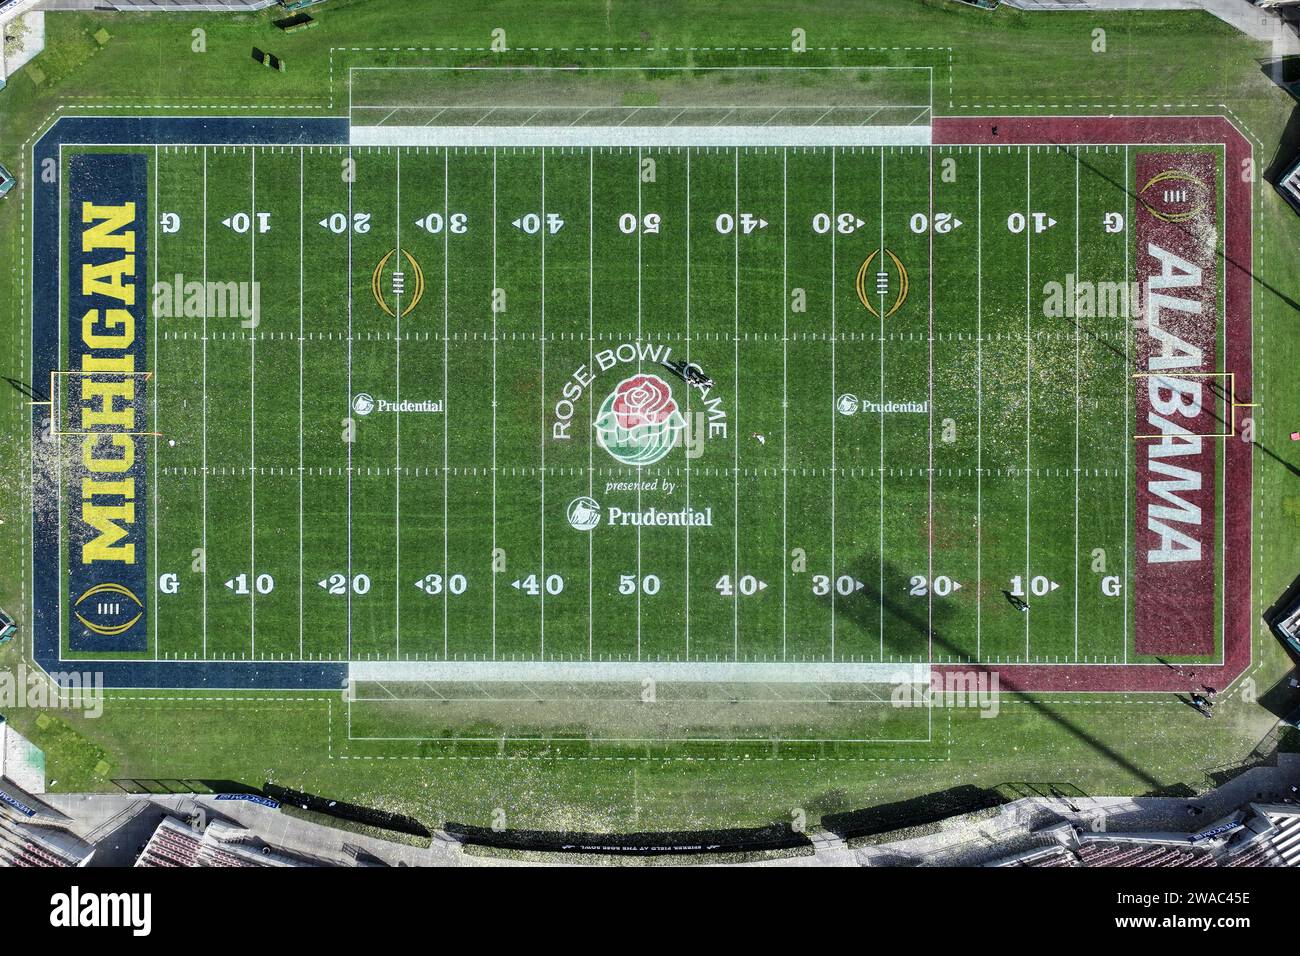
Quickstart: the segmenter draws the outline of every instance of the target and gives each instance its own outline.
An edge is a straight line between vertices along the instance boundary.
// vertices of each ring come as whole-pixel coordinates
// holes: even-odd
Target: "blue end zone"
[[[59,149],[63,144],[128,145],[346,145],[349,125],[345,119],[68,117],[60,119],[33,147],[32,332],[32,385],[40,391],[62,364],[59,357],[60,221]],[[51,476],[39,473],[33,460],[33,658],[51,676],[66,671],[102,673],[105,688],[339,689],[348,677],[346,664],[330,663],[66,660],[61,653],[60,579],[58,509],[51,506],[62,492]],[[105,153],[70,171],[72,202],[137,203],[138,219],[146,228],[137,231],[136,242],[147,242],[146,185],[147,158],[139,155]],[[117,635],[80,630],[82,623],[69,608],[67,616],[78,627],[70,632],[70,644],[74,649],[132,651],[148,649],[144,625],[152,589],[143,555],[123,583],[121,573],[110,575],[140,600],[141,619]],[[108,305],[100,296],[94,302],[77,297],[69,302],[69,334],[80,337],[84,310]],[[79,274],[83,262],[102,263],[104,258],[83,255],[79,228],[69,238],[69,275]],[[133,353],[138,370],[148,370],[143,341],[145,296],[140,295],[132,312],[141,341]],[[31,425],[33,449],[46,441],[48,406],[34,405]],[[72,599],[100,582],[98,577],[73,570]],[[137,550],[146,551],[144,495],[138,495],[135,518],[140,528]],[[141,481],[145,476],[143,456],[135,473]],[[143,243],[134,254],[143,262]]]

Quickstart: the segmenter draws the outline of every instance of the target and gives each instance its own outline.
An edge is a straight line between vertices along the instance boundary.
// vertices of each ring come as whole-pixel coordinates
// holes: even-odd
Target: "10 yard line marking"
[[[255,442],[256,426],[256,335],[250,335],[250,425],[249,440],[250,462],[250,504],[249,508],[250,526],[249,530],[250,560],[249,575],[254,585],[249,589],[250,603],[250,658],[256,658],[256,524],[255,520],[256,500],[256,446]],[[256,219],[256,160],[257,148],[253,147],[250,152],[250,206]],[[257,227],[254,223],[249,229],[250,241],[250,282],[256,284],[256,238]]]
[[[1032,227],[1028,222],[1025,229],[1026,239],[1026,289],[1025,312],[1026,352],[1026,381],[1025,486],[1025,572],[1022,590],[1026,591],[1027,598],[1030,581],[1030,469],[1032,347],[1030,326],[1031,298],[1031,243]],[[1026,210],[1032,220],[1031,182],[1032,178],[1032,147],[1026,147]],[[1025,612],[1025,656],[1027,661],[1030,655],[1030,636],[1029,615]]]

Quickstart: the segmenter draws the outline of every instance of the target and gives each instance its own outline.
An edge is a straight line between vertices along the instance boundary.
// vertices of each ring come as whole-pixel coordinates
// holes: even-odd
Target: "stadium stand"
[[[1048,833],[1058,841],[1055,845],[1041,846],[991,861],[989,866],[1072,867],[1268,867],[1300,866],[1300,804],[1251,804],[1246,813],[1236,812],[1227,820],[1207,831],[1214,836],[1198,838],[1188,834],[1138,834],[1122,835],[1088,834],[1068,825],[1055,827]]]
[[[200,833],[173,817],[164,817],[136,861],[136,867],[287,867],[308,865],[303,861],[288,856],[257,840],[244,828],[221,821],[213,821]]]

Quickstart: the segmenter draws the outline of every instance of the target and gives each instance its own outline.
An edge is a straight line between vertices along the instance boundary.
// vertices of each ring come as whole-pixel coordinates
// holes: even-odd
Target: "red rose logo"
[[[613,398],[613,408],[619,427],[629,431],[644,425],[658,425],[666,421],[678,410],[667,384],[655,375],[638,375],[621,383]]]

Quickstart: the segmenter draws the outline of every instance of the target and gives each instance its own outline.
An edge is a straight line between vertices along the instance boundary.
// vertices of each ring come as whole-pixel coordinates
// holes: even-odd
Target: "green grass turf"
[[[51,773],[61,788],[104,787],[117,775],[265,777],[416,812],[421,818],[483,820],[503,804],[523,825],[628,827],[785,819],[794,805],[822,812],[969,782],[992,784],[1009,778],[1066,780],[1092,792],[1141,792],[1176,783],[1202,785],[1204,769],[1236,760],[1267,730],[1268,713],[1246,701],[1227,701],[1212,724],[1183,708],[1144,698],[1063,700],[1007,707],[996,721],[957,711],[930,761],[881,759],[862,750],[851,760],[772,760],[756,749],[727,751],[725,760],[686,760],[684,753],[614,751],[610,760],[555,761],[530,748],[512,758],[463,761],[414,745],[401,751],[344,743],[335,701],[282,701],[251,693],[239,701],[136,701],[114,698],[98,721],[71,717],[39,729],[30,710],[9,715],[51,753]],[[842,64],[850,55],[816,48],[850,45],[938,47],[944,51],[924,61],[943,65],[952,46],[951,94],[940,72],[936,112],[1021,112],[1230,111],[1258,139],[1267,162],[1290,111],[1290,100],[1261,75],[1256,59],[1267,52],[1206,15],[1083,14],[1033,17],[1005,11],[991,17],[943,4],[825,4],[807,25],[817,62]],[[355,3],[323,7],[321,27],[289,38],[277,34],[266,17],[59,15],[48,18],[48,49],[38,62],[47,78],[38,89],[20,73],[0,96],[0,158],[26,178],[18,151],[32,130],[56,109],[117,103],[139,109],[282,112],[307,106],[309,115],[331,112],[330,61],[398,62],[397,54],[331,55],[329,48],[412,42],[411,4]],[[456,17],[438,37],[419,42],[468,50],[460,60],[475,61],[491,27],[506,25],[521,62],[539,62],[531,47],[569,47],[551,60],[608,63],[616,54],[574,53],[573,46],[670,47],[638,61],[673,65],[689,59],[739,63],[752,54],[680,52],[675,47],[785,47],[792,23],[785,6],[759,3],[717,18],[684,17],[675,4],[598,13],[585,3],[555,5],[539,20],[534,7],[500,3]],[[1261,444],[1285,452],[1293,423],[1277,412],[1295,404],[1290,308],[1297,234],[1292,213],[1266,190],[1261,197],[1259,268],[1271,285],[1258,290],[1256,391]],[[1261,457],[1258,475],[1258,599],[1261,609],[1293,575],[1294,481],[1281,465]],[[24,271],[0,270],[0,300],[13,305],[7,327],[9,374],[24,379]],[[10,200],[0,212],[0,242],[18,265],[26,231],[21,204]],[[11,458],[24,461],[26,407],[15,397],[3,418]],[[1260,637],[1254,676],[1262,690],[1281,673],[1282,656],[1271,640]],[[254,43],[288,59],[289,73],[272,75],[246,58]],[[23,521],[7,506],[0,536],[10,554],[22,554]],[[0,582],[6,607],[21,607],[25,564],[22,560]],[[23,469],[5,476],[9,503],[23,501]],[[506,709],[499,718],[504,733],[526,729],[528,717]],[[1107,53],[1090,53],[1091,30],[1100,24],[1108,31]],[[208,29],[208,54],[190,54],[191,29]],[[114,38],[97,52],[91,34],[103,25]],[[249,345],[233,342],[231,352],[246,361]],[[1004,358],[1013,375],[1022,349]],[[337,442],[337,427],[321,433],[321,441]],[[106,776],[93,770],[102,759],[111,765]]]
[[[933,622],[936,661],[1117,663],[1131,658],[1130,609],[1102,592],[1101,577],[1127,571],[1126,490],[1133,486],[1125,316],[1066,319],[1042,315],[1046,283],[1126,281],[1128,234],[1104,232],[1105,212],[1128,213],[1124,186],[1136,149],[642,150],[356,151],[354,184],[339,175],[347,150],[177,149],[152,154],[155,214],[178,213],[179,231],[152,235],[150,273],[161,283],[257,283],[262,312],[254,329],[236,315],[158,317],[151,328],[154,574],[178,574],[181,589],[154,602],[150,656],[189,659],[734,661],[929,661],[928,623]],[[600,372],[559,441],[552,434],[563,386],[605,350],[640,341],[700,363],[715,379],[723,426],[693,462],[681,448],[638,472],[595,445],[594,411],[622,378],[658,370],[690,419],[703,399],[644,356]],[[710,509],[712,526],[571,529],[564,514],[582,494],[624,511]],[[396,248],[420,262],[427,288],[409,315],[394,319],[373,298],[372,271]],[[907,268],[908,298],[885,319],[901,280],[866,310],[852,285],[863,260],[883,243]],[[446,403],[446,413],[351,413],[350,395]],[[931,412],[839,414],[844,394],[883,404],[932,402]],[[512,224],[527,214],[560,215],[564,225],[532,235]],[[415,226],[430,213],[465,218],[456,235]],[[933,236],[914,217],[948,212],[961,226]],[[462,594],[416,587],[428,575],[464,577]],[[766,220],[751,232],[718,227],[719,215]],[[1027,206],[1056,225],[1009,228]],[[339,232],[321,224],[350,211],[365,225]],[[1020,614],[1000,592],[1026,593],[1034,613]],[[242,232],[227,224],[240,213],[265,223]],[[194,570],[193,550],[207,547],[206,573]],[[954,175],[931,189],[932,163]],[[647,158],[656,163],[653,183],[637,176]],[[624,217],[659,217],[654,231]],[[654,490],[610,490],[639,479]]]

